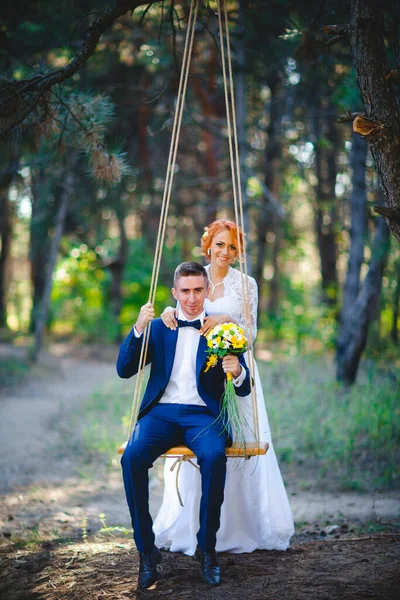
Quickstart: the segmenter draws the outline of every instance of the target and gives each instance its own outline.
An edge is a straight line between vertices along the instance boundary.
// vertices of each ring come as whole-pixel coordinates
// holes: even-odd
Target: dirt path
[[[0,571],[7,574],[0,596],[12,600],[19,598],[131,598],[132,587],[123,576],[113,592],[95,595],[108,587],[101,578],[89,586],[88,577],[97,578],[96,572],[103,572],[106,567],[115,573],[130,559],[136,566],[133,545],[130,540],[129,519],[119,469],[106,470],[103,465],[93,465],[90,474],[83,469],[76,455],[64,447],[63,421],[94,392],[115,378],[115,349],[94,353],[93,349],[73,349],[69,346],[53,346],[51,354],[46,354],[23,382],[14,388],[0,390]],[[307,565],[324,582],[329,569],[337,569],[336,587],[327,588],[326,595],[310,594],[315,598],[374,598],[391,598],[390,591],[394,576],[390,564],[400,559],[399,539],[395,535],[379,538],[370,538],[353,546],[342,544],[358,525],[360,521],[394,519],[400,514],[400,494],[396,492],[381,495],[335,494],[302,492],[289,484],[289,494],[296,522],[309,524],[299,527],[291,553],[255,553],[246,559],[254,573],[246,579],[245,558],[225,556],[225,568],[230,582],[225,590],[231,597],[274,598],[277,572],[285,568],[297,569],[300,577]],[[188,557],[174,557],[173,562],[166,556],[167,574],[159,585],[160,595],[171,594],[171,598],[216,598],[221,596],[205,593]],[[359,573],[367,569],[374,556],[387,566],[380,568],[390,586],[382,587],[376,576],[370,583],[370,595],[356,595],[348,583],[355,578],[351,575],[346,579],[336,567],[338,558],[361,564],[365,545],[374,550]],[[157,511],[162,495],[162,466],[160,462],[151,481],[152,513]],[[194,577],[194,591],[199,586],[199,595],[192,595],[179,581],[179,575]],[[108,531],[98,534],[105,521],[108,527],[117,525],[129,528],[125,531]],[[337,549],[331,542],[322,552],[322,539],[329,539],[339,536]],[[338,585],[354,595],[331,595]],[[242,594],[235,596],[229,586],[236,581]],[[307,584],[301,593],[285,597],[306,597]],[[300,549],[305,543],[310,552],[305,557]],[[167,573],[172,564],[176,566],[173,575]],[[115,535],[118,539],[113,544],[108,540]],[[73,565],[73,578],[70,577],[69,565]],[[62,583],[55,575],[64,573]],[[0,354],[8,350],[0,345]],[[82,537],[91,542],[82,545]],[[387,595],[377,596],[379,589]],[[73,545],[64,545],[67,538]],[[54,573],[52,562],[57,565]]]
[[[60,451],[56,458],[52,451],[60,442],[60,429],[64,418],[75,409],[96,389],[115,376],[115,366],[109,361],[89,360],[65,344],[52,347],[52,354],[44,353],[38,365],[33,368],[28,378],[14,388],[0,391],[0,493],[9,492],[16,487],[34,483],[56,482],[60,483],[73,472],[73,458]],[[4,346],[0,351],[6,353]]]

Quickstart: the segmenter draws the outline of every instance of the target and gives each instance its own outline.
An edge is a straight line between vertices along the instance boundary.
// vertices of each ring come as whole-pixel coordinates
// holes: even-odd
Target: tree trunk
[[[0,327],[7,327],[7,266],[11,248],[12,230],[12,208],[8,197],[9,193],[9,189],[17,172],[19,161],[15,156],[11,160],[4,162],[5,170],[0,179]]]
[[[400,297],[400,264],[399,262],[397,272],[397,283],[394,296],[393,303],[392,330],[391,328],[391,338],[394,343],[397,344],[399,343],[398,328],[399,311]]]
[[[276,315],[278,306],[279,286],[278,255],[280,247],[281,235],[280,221],[266,194],[263,194],[261,208],[257,216],[256,228],[257,240],[257,247],[255,277],[258,285],[260,301],[259,302],[260,308],[266,309],[263,292],[264,284],[263,274],[266,251],[266,235],[268,231],[274,235],[271,247],[271,261],[273,272],[269,285],[268,312],[270,316]],[[281,157],[280,128],[281,111],[280,92],[281,80],[278,69],[266,79],[270,90],[270,111],[268,128],[267,132],[268,136],[265,153],[265,185],[277,198],[279,194],[279,165]]]
[[[71,162],[62,185],[60,196],[60,201],[56,217],[55,230],[51,243],[44,290],[40,305],[40,309],[36,323],[34,338],[34,344],[31,355],[31,360],[36,363],[41,348],[44,330],[48,314],[53,281],[53,274],[56,264],[60,243],[63,233],[68,207],[73,191],[74,178],[73,167],[75,163],[75,157]]]
[[[348,267],[343,293],[342,308],[340,316],[339,327],[337,342],[337,350],[339,357],[343,351],[343,345],[346,341],[349,320],[360,289],[360,278],[361,268],[364,257],[364,244],[367,233],[367,201],[366,182],[365,178],[366,172],[367,144],[359,135],[353,134],[352,156],[353,184],[351,200],[351,211],[349,260]]]
[[[378,212],[388,218],[390,230],[400,243],[400,111],[389,75],[390,71],[385,50],[384,27],[384,11],[382,5],[375,0],[351,0],[350,9],[349,36],[353,60],[359,87],[366,111],[365,118],[358,119],[353,125],[354,130],[362,133],[369,143],[377,171],[379,175],[386,207],[377,207]]]
[[[271,220],[274,237],[272,244],[271,254],[272,277],[270,280],[268,304],[267,310],[269,318],[275,318],[278,316],[279,304],[280,280],[279,263],[278,259],[283,235],[281,222],[276,212],[271,215]]]
[[[248,235],[249,229],[248,198],[247,195],[247,177],[246,158],[247,154],[246,131],[246,66],[245,43],[245,13],[247,6],[246,0],[239,0],[239,6],[235,45],[237,62],[235,82],[235,99],[236,117],[238,141],[241,182],[241,191],[243,207],[243,218],[244,230]],[[247,264],[248,274],[251,275],[252,267],[249,252],[247,248]]]
[[[122,306],[122,287],[124,271],[126,265],[128,250],[128,243],[125,226],[125,214],[120,200],[116,209],[116,214],[119,228],[120,244],[118,257],[114,267],[111,271],[112,275],[111,297],[113,313],[118,325]],[[122,334],[120,325],[119,324],[115,342],[120,344],[122,340]]]
[[[152,77],[149,73],[145,71],[142,76],[140,88],[142,91],[142,97],[138,107],[138,115],[137,122],[132,125],[137,128],[138,158],[142,172],[142,182],[146,185],[148,193],[152,193],[153,187],[153,173],[151,159],[151,154],[149,146],[149,136],[148,132],[149,120],[151,112],[149,104],[146,100],[146,96],[148,95],[148,88]]]
[[[380,218],[378,224],[372,252],[370,267],[362,288],[354,305],[347,322],[346,330],[343,335],[343,343],[337,349],[337,380],[347,385],[351,385],[355,382],[360,360],[366,344],[369,327],[376,313],[376,308],[380,296],[382,281],[389,245],[389,229],[384,219]]]
[[[314,102],[314,108],[315,156],[317,186],[316,184],[315,226],[320,259],[322,283],[322,299],[326,304],[335,306],[337,300],[338,280],[336,263],[337,259],[336,230],[337,226],[337,206],[335,189],[337,172],[336,161],[336,155],[338,148],[338,140],[337,129],[333,119],[330,114],[322,118],[321,102],[318,94]]]
[[[48,230],[51,223],[47,202],[45,183],[45,169],[41,166],[38,171],[32,171],[32,212],[30,228],[30,257],[31,279],[33,290],[33,295],[30,325],[30,331],[34,333],[36,326],[36,322],[45,285],[46,275],[46,269],[49,252],[49,245]]]
[[[8,198],[9,186],[1,184],[0,187],[0,242],[1,246],[0,259],[0,327],[7,327],[7,264],[9,256],[11,244],[12,225],[11,224],[11,206]]]
[[[220,119],[225,115],[221,114],[221,104],[218,92],[217,79],[220,69],[217,58],[217,47],[211,43],[207,54],[209,58],[206,67],[206,74],[198,71],[192,81],[192,86],[200,105],[203,117],[211,124],[215,126],[215,118]],[[206,225],[208,225],[216,219],[217,213],[218,202],[220,195],[220,187],[218,181],[218,166],[220,151],[219,147],[220,143],[219,137],[211,130],[206,128],[202,128],[201,133],[201,139],[204,146],[204,171],[209,181],[206,190],[207,194],[206,213]],[[203,51],[203,47],[195,46],[195,58]]]

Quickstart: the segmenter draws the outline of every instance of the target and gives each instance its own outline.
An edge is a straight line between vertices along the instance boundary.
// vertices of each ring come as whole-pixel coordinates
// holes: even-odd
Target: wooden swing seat
[[[266,442],[256,443],[258,442],[248,442],[245,446],[240,444],[234,444],[230,447],[226,448],[226,454],[227,458],[243,458],[248,459],[253,456],[265,455],[270,445]],[[185,446],[178,446],[172,448],[161,457],[169,458],[167,457],[174,458],[184,456],[188,459],[196,458],[196,457],[192,450]],[[126,442],[118,448],[118,454],[122,455],[128,442]]]

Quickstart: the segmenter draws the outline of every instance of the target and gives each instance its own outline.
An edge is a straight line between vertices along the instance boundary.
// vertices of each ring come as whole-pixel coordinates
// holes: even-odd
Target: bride
[[[260,378],[255,364],[255,371],[260,442],[269,442],[268,453],[248,460],[237,458],[228,458],[224,501],[221,512],[220,528],[217,534],[216,551],[237,553],[251,552],[257,549],[286,550],[294,531],[292,514],[272,443],[267,415]],[[243,233],[233,222],[226,220],[217,220],[207,227],[201,241],[203,253],[210,263],[206,268],[209,279],[209,292],[204,304],[206,315],[201,333],[205,335],[217,324],[233,320],[245,329],[244,307],[240,272],[231,266],[238,257],[238,235],[243,249]],[[188,463],[182,463],[179,476],[179,488],[184,506],[180,505],[176,488],[176,472],[169,470],[176,459],[166,458],[164,470],[164,494],[162,504],[154,523],[155,542],[158,547],[193,555],[196,548],[199,523],[200,479],[197,469]],[[258,293],[256,281],[249,276],[248,289],[253,338],[256,334]],[[174,330],[177,326],[174,309],[168,308],[161,316],[165,325]],[[244,411],[247,422],[251,423],[251,397],[240,399],[239,407]],[[249,442],[255,437],[249,435]]]

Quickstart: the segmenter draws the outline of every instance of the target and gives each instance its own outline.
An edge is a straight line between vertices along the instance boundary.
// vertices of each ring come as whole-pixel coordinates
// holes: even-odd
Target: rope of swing
[[[222,64],[227,121],[228,137],[232,182],[234,202],[235,222],[245,231],[244,227],[243,204],[237,131],[234,86],[230,45],[229,27],[225,0],[219,0],[218,19]],[[248,340],[249,352],[248,350],[253,422],[255,440],[259,442],[259,429],[258,410],[256,398],[256,390],[255,367],[253,346],[252,321],[250,313],[250,301],[246,246],[245,236],[243,236],[243,250],[241,246],[240,236],[238,236],[238,250],[244,313],[245,327]],[[225,35],[227,50],[227,62],[226,60],[223,33],[222,18],[223,13],[225,29]],[[226,73],[226,61],[228,64],[229,88],[230,93],[228,93],[228,83]]]
[[[175,112],[166,174],[166,178],[162,202],[160,219],[157,238],[148,302],[154,304],[157,287],[168,213],[176,161],[176,157],[181,126],[189,71],[199,4],[199,0],[191,0],[186,37]],[[151,327],[151,322],[145,327],[144,336],[139,361],[138,370],[130,420],[128,440],[129,440],[137,420],[145,375],[144,368],[146,363]]]

